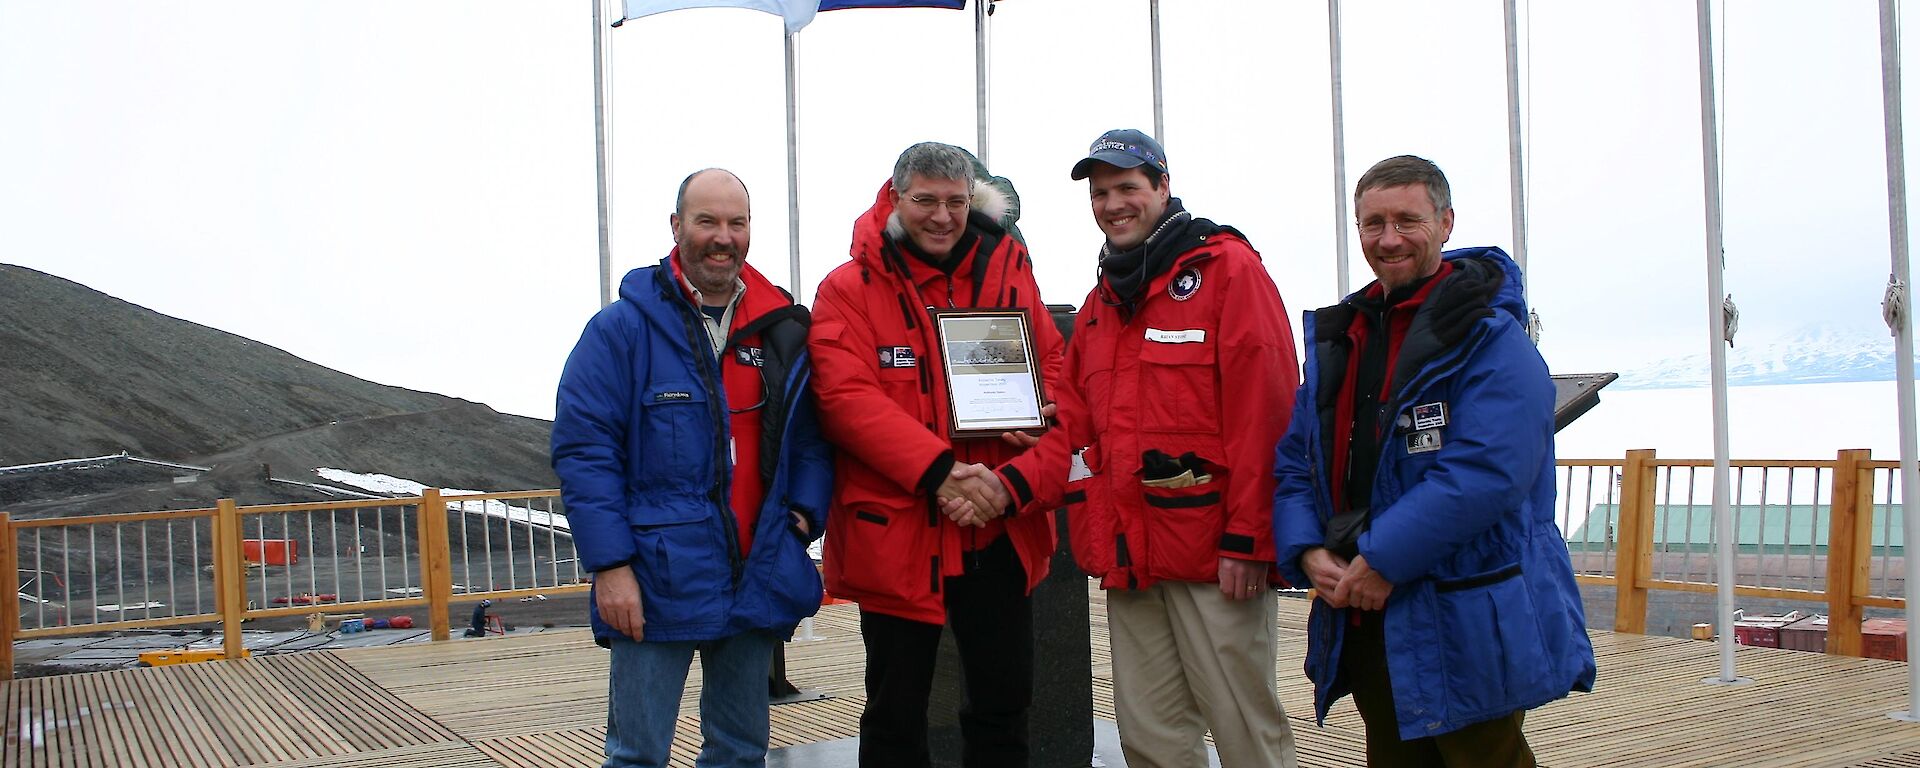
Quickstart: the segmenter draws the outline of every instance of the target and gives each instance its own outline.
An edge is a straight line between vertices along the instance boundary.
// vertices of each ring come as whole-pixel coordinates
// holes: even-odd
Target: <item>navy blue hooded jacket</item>
[[[740,274],[757,306],[778,295],[778,308],[747,319],[744,331],[757,331],[763,343],[765,403],[758,404],[763,432],[760,446],[737,446],[738,450],[759,450],[761,471],[768,478],[750,552],[740,552],[731,498],[729,409],[756,405],[727,403],[721,375],[697,308],[674,276],[667,258],[660,265],[632,270],[622,281],[619,299],[591,318],[562,373],[552,434],[552,458],[582,569],[595,572],[631,564],[641,590],[645,641],[709,640],[767,628],[788,636],[800,620],[816,612],[822,597],[821,581],[805,546],[823,533],[832,483],[830,450],[820,437],[814,403],[808,387],[807,313],[748,265]],[[619,633],[600,619],[596,606],[591,614],[595,636],[602,644]],[[806,514],[811,535],[800,535],[788,510]]]
[[[1498,248],[1469,248],[1442,254],[1453,267],[1418,309],[1396,359],[1388,362],[1390,400],[1384,404],[1381,447],[1365,530],[1358,537],[1358,551],[1393,587],[1383,615],[1388,667],[1402,740],[1428,737],[1540,705],[1594,685],[1595,662],[1565,542],[1554,521],[1553,387],[1543,360],[1524,332],[1526,312],[1518,267]],[[1293,584],[1310,584],[1299,562],[1303,552],[1326,544],[1326,523],[1334,513],[1328,478],[1334,422],[1333,411],[1346,369],[1354,294],[1338,305],[1307,313],[1303,328],[1308,347],[1305,368],[1289,431],[1277,448],[1274,522],[1278,567]],[[1315,684],[1316,716],[1323,721],[1331,703],[1351,690],[1338,675],[1347,614],[1316,598],[1310,618],[1306,672]]]

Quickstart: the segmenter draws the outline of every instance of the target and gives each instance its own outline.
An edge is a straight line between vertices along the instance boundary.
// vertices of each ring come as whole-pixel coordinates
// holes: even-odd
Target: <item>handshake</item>
[[[1011,503],[1011,498],[995,473],[983,464],[956,464],[936,492],[936,501],[940,506],[942,513],[962,527],[984,527],[986,523],[1002,515]]]

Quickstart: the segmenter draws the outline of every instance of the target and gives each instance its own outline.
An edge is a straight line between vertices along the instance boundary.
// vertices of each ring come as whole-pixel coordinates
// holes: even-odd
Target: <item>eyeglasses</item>
[[[1395,233],[1405,235],[1423,231],[1425,226],[1432,221],[1427,218],[1412,217],[1392,221],[1390,225]],[[1362,236],[1371,238],[1383,235],[1390,223],[1383,220],[1371,220],[1357,223],[1358,230]]]
[[[955,214],[963,213],[969,208],[970,202],[965,198],[955,198],[944,200],[929,196],[921,195],[917,195],[904,198],[906,202],[923,213],[930,213],[939,208],[943,207],[949,212]]]

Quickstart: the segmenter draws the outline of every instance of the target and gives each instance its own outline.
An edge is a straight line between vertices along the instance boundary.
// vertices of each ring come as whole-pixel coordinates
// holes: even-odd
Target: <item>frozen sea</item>
[[[1870,448],[1875,459],[1899,459],[1898,412],[1895,381],[1729,387],[1728,412],[1730,456],[1737,459],[1831,459],[1839,449]],[[1663,458],[1713,458],[1711,389],[1703,388],[1602,390],[1600,404],[1557,435],[1557,457],[1575,459],[1619,458],[1629,449],[1652,448]]]

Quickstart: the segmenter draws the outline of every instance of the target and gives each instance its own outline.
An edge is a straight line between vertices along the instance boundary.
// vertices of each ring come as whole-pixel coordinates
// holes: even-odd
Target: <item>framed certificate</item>
[[[950,436],[957,438],[996,436],[1006,431],[1044,432],[1047,422],[1041,414],[1041,382],[1033,347],[1033,336],[1026,311],[1017,309],[934,309],[932,314],[940,347],[950,409]]]

